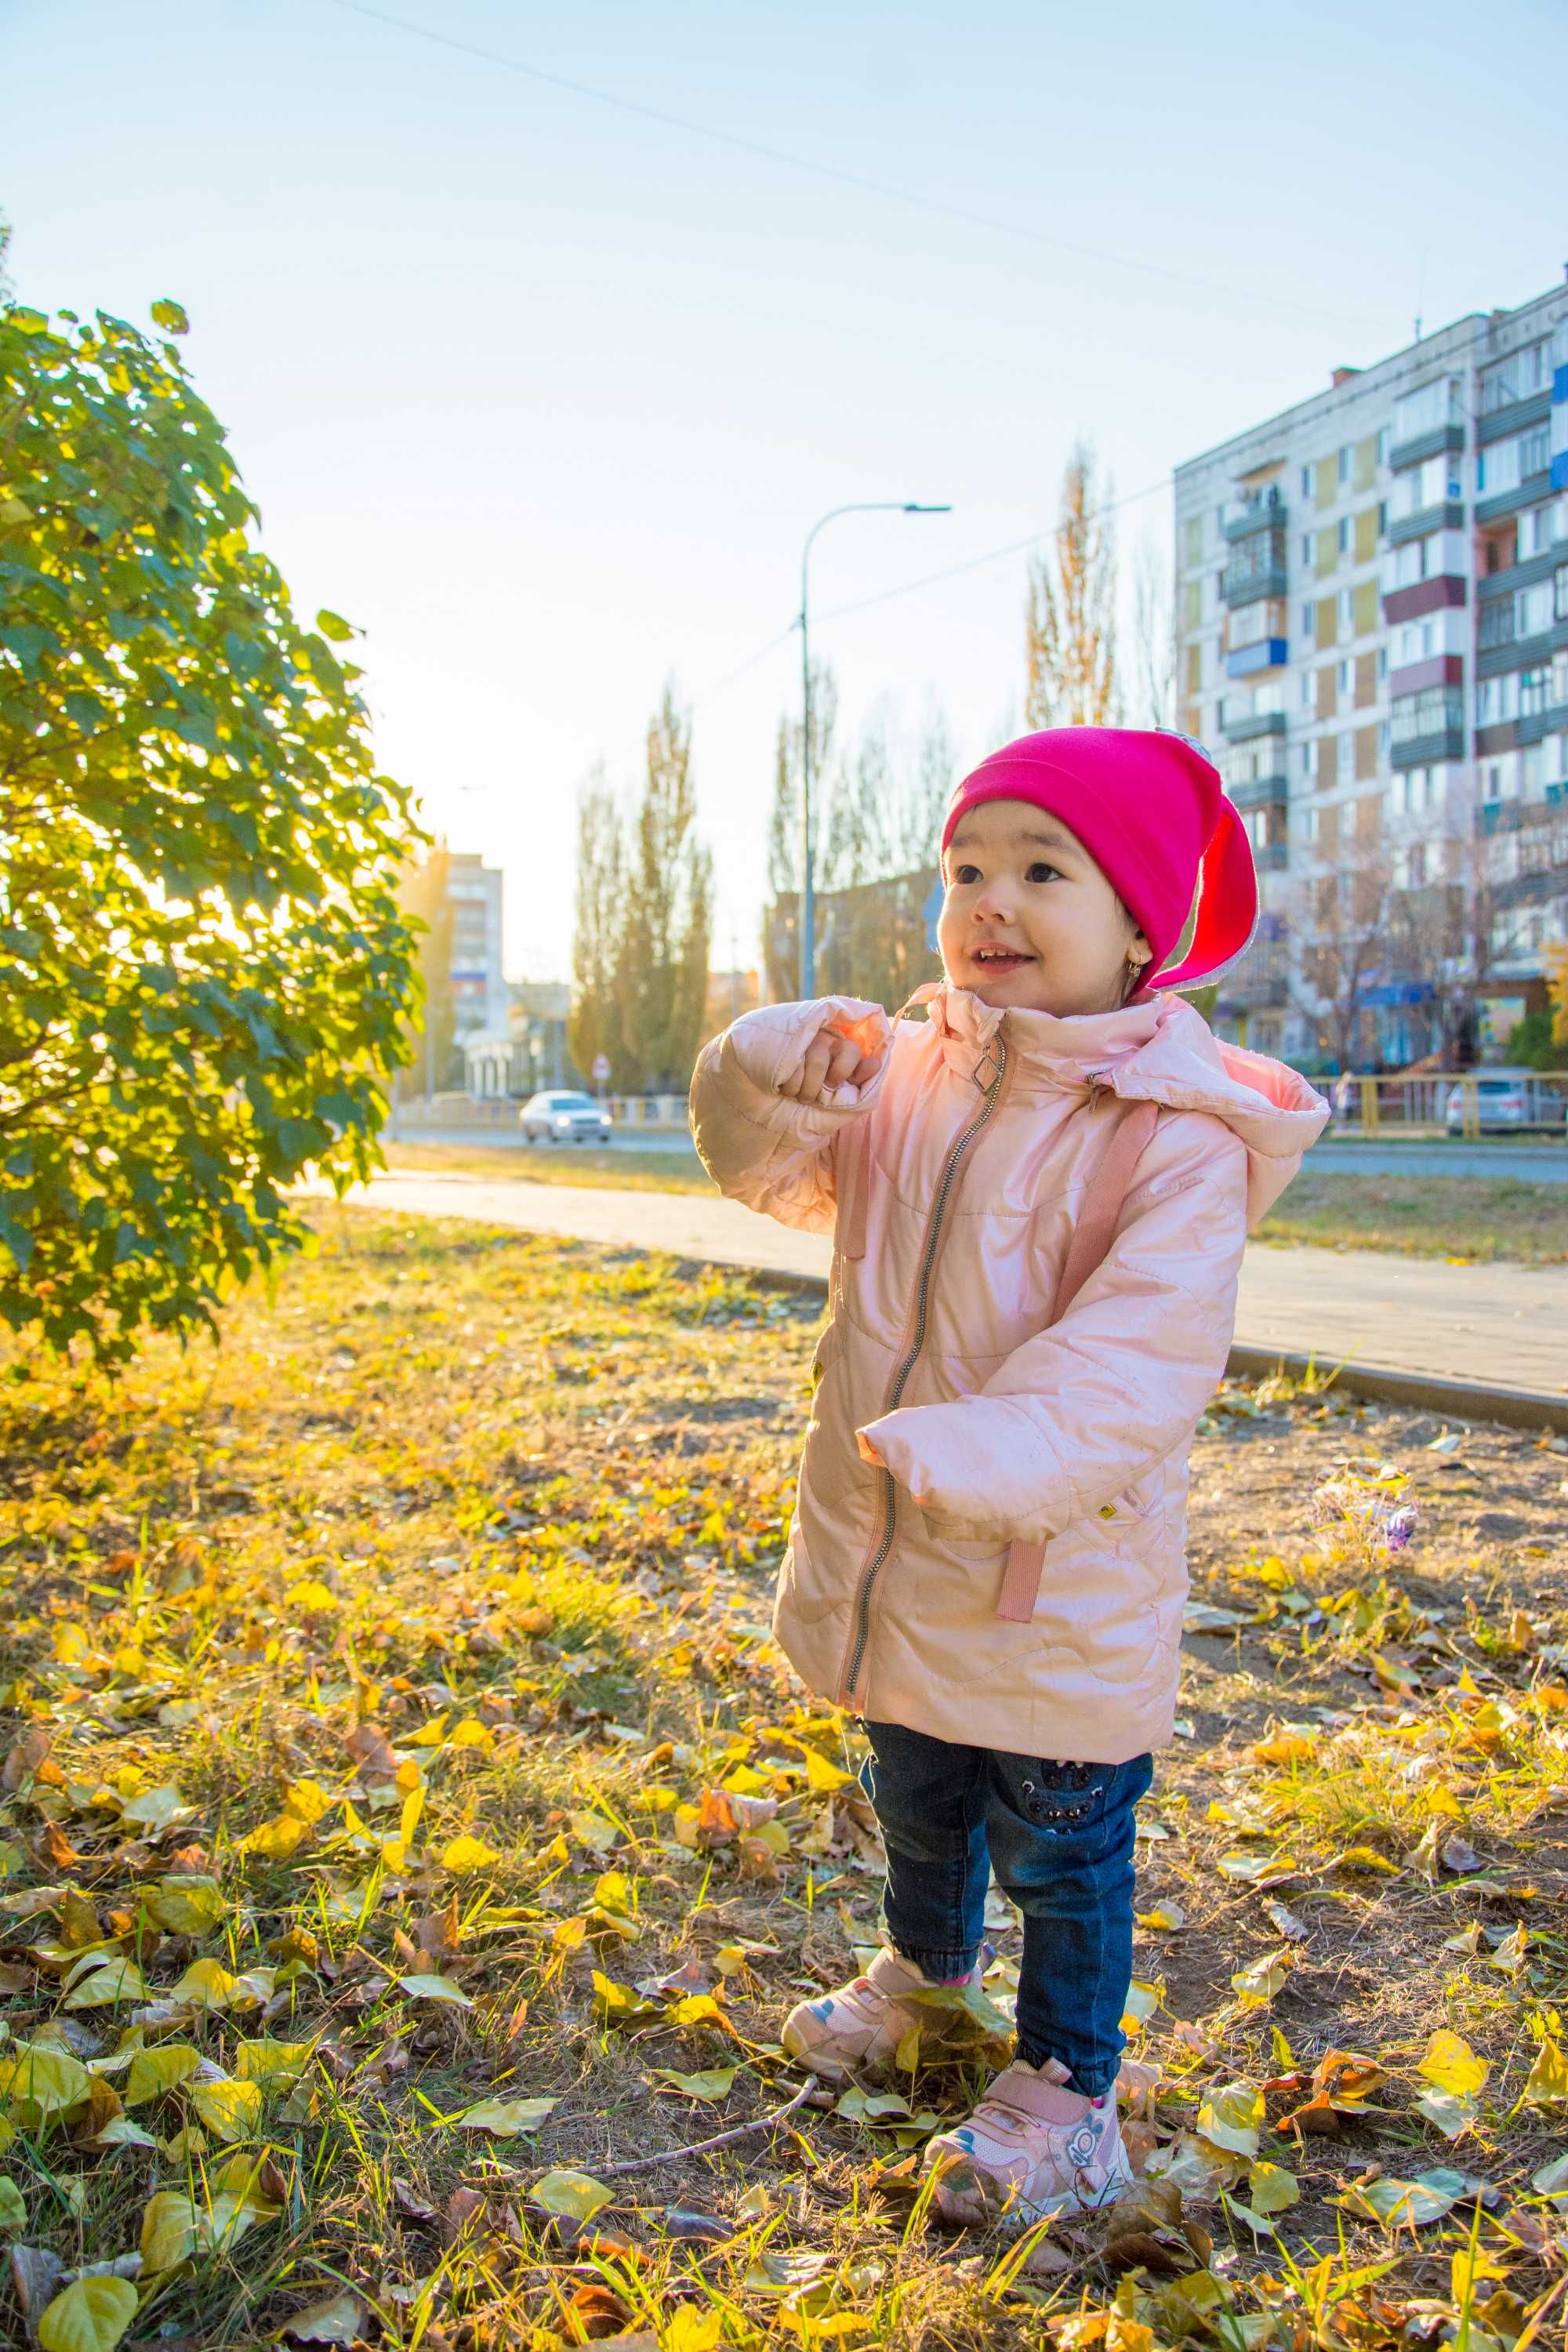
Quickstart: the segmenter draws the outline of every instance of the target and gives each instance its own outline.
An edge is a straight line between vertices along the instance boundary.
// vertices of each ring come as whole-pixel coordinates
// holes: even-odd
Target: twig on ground
[[[803,2105],[816,2086],[816,2077],[809,2076],[794,2096],[784,2105],[763,2116],[700,2142],[642,2158],[626,2159],[596,2168],[597,2177],[616,2176],[702,2155],[781,2124]]]

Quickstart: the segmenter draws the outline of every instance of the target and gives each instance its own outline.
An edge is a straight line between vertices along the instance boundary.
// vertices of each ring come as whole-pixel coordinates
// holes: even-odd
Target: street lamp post
[[[802,848],[803,876],[799,964],[802,1001],[808,1000],[815,994],[815,898],[812,765],[813,751],[812,683],[809,653],[809,558],[814,541],[827,523],[847,514],[882,511],[921,514],[949,513],[952,506],[906,501],[856,502],[836,508],[819,519],[806,537],[802,554],[801,601],[798,622],[802,641],[803,725],[802,751]]]

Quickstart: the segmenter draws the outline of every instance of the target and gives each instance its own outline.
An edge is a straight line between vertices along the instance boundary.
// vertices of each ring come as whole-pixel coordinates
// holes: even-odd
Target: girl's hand
[[[808,1104],[817,1101],[825,1091],[847,1083],[863,1087],[880,1070],[887,1053],[887,1038],[874,1043],[871,1033],[876,1015],[856,1023],[837,1014],[822,1027],[806,1049],[801,1063],[779,1081],[779,1093]]]

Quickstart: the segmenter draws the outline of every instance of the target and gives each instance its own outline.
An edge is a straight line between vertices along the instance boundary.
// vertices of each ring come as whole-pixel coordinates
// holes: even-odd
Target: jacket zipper
[[[899,1409],[908,1380],[923,1349],[927,1328],[931,1275],[948,1207],[964,1156],[996,1108],[1008,1066],[1008,1048],[999,1031],[995,1040],[995,1073],[984,1092],[982,1110],[952,1145],[943,1169],[928,1226],[916,1285],[914,1322],[910,1343],[894,1376],[884,1409],[884,1415]],[[854,1646],[842,1685],[845,1702],[851,1703],[868,1643],[873,1586],[892,1548],[897,1511],[897,1485],[890,1470],[880,1470],[883,1512],[881,1531],[874,1551],[862,1574],[857,1592]]]

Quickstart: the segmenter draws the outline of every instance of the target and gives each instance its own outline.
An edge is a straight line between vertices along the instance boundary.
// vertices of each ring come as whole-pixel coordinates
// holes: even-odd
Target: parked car
[[[612,1120],[604,1106],[584,1092],[554,1090],[537,1093],[523,1105],[518,1116],[524,1142],[605,1142],[612,1134]]]
[[[1511,1131],[1542,1130],[1560,1134],[1568,1131],[1568,1082],[1545,1081],[1529,1073],[1485,1072],[1474,1078],[1478,1120],[1481,1130]],[[1450,1135],[1461,1132],[1464,1123],[1468,1082],[1451,1087],[1446,1106],[1446,1126]]]

